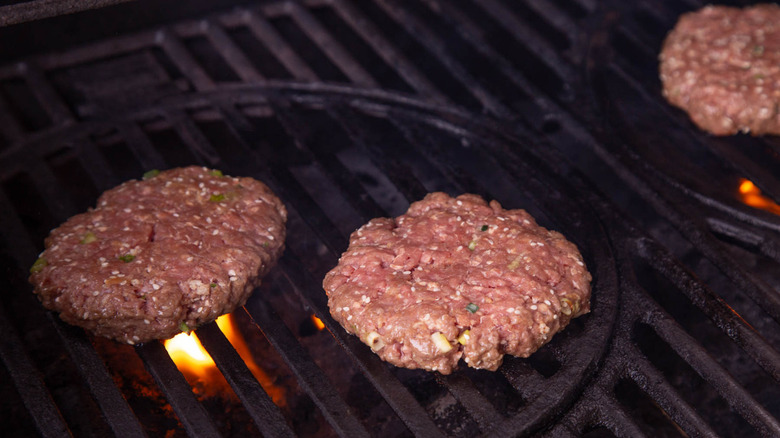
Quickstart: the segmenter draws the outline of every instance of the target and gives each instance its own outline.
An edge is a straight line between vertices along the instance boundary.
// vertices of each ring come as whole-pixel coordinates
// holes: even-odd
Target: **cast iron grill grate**
[[[777,277],[777,217],[742,205],[732,196],[739,176],[747,176],[770,195],[777,195],[775,140],[715,139],[701,135],[661,100],[655,70],[656,49],[679,13],[700,6],[696,1],[680,5],[521,1],[375,1],[317,0],[302,2],[269,2],[106,40],[57,54],[37,56],[0,68],[1,181],[3,259],[10,268],[0,318],[7,336],[0,354],[14,386],[3,409],[4,418],[20,413],[18,435],[34,429],[43,434],[153,434],[129,395],[114,384],[112,370],[83,334],[41,311],[23,278],[49,229],[92,204],[99,193],[148,169],[198,163],[266,180],[293,210],[287,253],[266,285],[245,308],[317,411],[325,435],[357,436],[392,431],[400,436],[549,434],[554,435],[772,435],[780,433]],[[583,248],[596,278],[594,313],[570,327],[530,360],[509,359],[496,376],[465,370],[446,378],[387,368],[357,340],[346,335],[328,316],[319,281],[345,247],[348,234],[371,217],[400,214],[408,203],[434,190],[475,192],[530,211],[544,224],[560,230]],[[213,324],[198,331],[257,429],[269,435],[301,434],[296,418],[273,403]],[[186,432],[191,435],[230,434],[205,406],[156,342],[136,349]],[[337,368],[329,369],[297,328],[288,296],[323,319],[334,338],[329,341],[391,418],[378,427],[344,387]],[[63,362],[63,381],[73,382],[84,412],[75,412],[43,363],[53,357]],[[501,121],[500,125],[448,108],[454,104]],[[597,196],[597,187],[643,230]]]

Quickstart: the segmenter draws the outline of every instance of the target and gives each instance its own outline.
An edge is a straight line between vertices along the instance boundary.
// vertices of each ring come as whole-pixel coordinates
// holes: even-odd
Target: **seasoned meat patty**
[[[525,210],[504,210],[496,200],[488,203],[477,195],[466,194],[453,198],[443,193],[433,193],[411,205],[407,213],[395,219],[383,218],[373,219],[351,235],[349,247],[335,268],[326,275],[323,283],[332,315],[349,332],[355,334],[384,360],[401,367],[430,369],[448,375],[462,358],[470,367],[493,370],[499,367],[505,354],[527,357],[548,341],[572,319],[589,311],[591,277],[577,248],[559,233],[543,229]]]
[[[243,304],[264,275],[274,264],[284,248],[286,208],[265,184],[253,179],[223,176],[221,172],[200,167],[188,167],[146,174],[143,180],[131,180],[104,193],[98,200],[96,208],[75,216],[51,232],[45,241],[45,249],[31,269],[30,280],[44,306],[59,313],[64,321],[84,328],[96,334],[131,344],[170,337],[209,322]]]
[[[780,5],[764,4],[741,9],[722,6],[708,6],[698,11],[683,15],[665,40],[660,56],[660,75],[663,85],[663,94],[673,104],[687,111],[692,121],[702,129],[717,135],[729,135],[741,132],[757,135],[780,133]]]

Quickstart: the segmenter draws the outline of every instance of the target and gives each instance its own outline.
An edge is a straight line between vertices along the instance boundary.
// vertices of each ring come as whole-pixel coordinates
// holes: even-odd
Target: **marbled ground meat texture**
[[[351,235],[349,247],[335,268],[325,276],[324,285],[332,315],[347,331],[356,335],[383,359],[399,367],[418,368],[450,374],[461,358],[471,367],[492,370],[499,368],[505,354],[527,357],[548,341],[573,318],[589,312],[591,277],[576,246],[557,232],[544,229],[524,210],[504,210],[496,200],[488,203],[477,195],[466,194],[453,198],[444,193],[433,193],[411,205],[407,213],[394,219],[384,218],[373,219]]]
[[[104,193],[98,200],[96,208],[75,216],[51,232],[45,241],[45,249],[31,271],[30,281],[44,306],[59,313],[64,321],[84,328],[96,334],[131,344],[165,338],[209,322],[243,304],[264,275],[274,264],[284,248],[286,209],[266,185],[252,178],[233,178],[200,166],[168,170],[142,180],[128,181]]]
[[[780,133],[780,6],[773,4],[762,4],[743,9],[721,6],[708,6],[698,11],[683,15],[665,40],[660,56],[660,75],[663,85],[663,94],[673,104],[687,111],[694,123],[702,129],[717,135],[730,135],[742,132],[757,135]]]

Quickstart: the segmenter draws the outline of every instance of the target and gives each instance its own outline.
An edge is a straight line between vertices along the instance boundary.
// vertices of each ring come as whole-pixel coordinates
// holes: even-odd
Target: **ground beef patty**
[[[591,278],[576,247],[559,233],[541,228],[525,210],[503,210],[498,202],[487,203],[479,196],[468,194],[453,198],[443,193],[434,193],[412,204],[407,213],[395,219],[375,218],[352,234],[349,246],[336,267],[323,279],[331,313],[349,332],[357,335],[383,359],[397,366],[450,373],[461,358],[471,367],[494,370],[501,364],[504,354],[527,357],[568,324],[571,319],[589,311],[590,285]]]
[[[80,326],[96,334],[131,344],[170,337],[209,322],[243,304],[282,252],[284,246],[286,209],[266,185],[254,179],[223,176],[221,172],[200,167],[188,167],[159,172],[148,172],[141,181],[132,180],[106,192],[99,198],[96,208],[73,217],[51,232],[45,242],[45,249],[31,269],[30,280],[44,306],[59,313],[64,321]]]
[[[720,6],[708,6],[696,12],[685,14],[666,38],[660,56],[660,76],[663,83],[663,94],[673,104],[685,110],[700,128],[717,135],[729,135],[743,132],[755,135],[780,134],[780,16],[780,6],[773,4],[765,4],[742,9]]]

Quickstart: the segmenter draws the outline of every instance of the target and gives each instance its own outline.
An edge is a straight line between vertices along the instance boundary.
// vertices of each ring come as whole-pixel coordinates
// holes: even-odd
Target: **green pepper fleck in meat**
[[[118,258],[125,263],[127,263],[131,262],[135,259],[135,255],[131,254],[126,254],[124,255],[118,257]]]
[[[43,258],[38,258],[33,264],[30,269],[30,273],[37,273],[42,271],[44,267],[48,265],[47,259]]]
[[[96,235],[92,232],[91,231],[86,233],[80,242],[82,244],[88,244],[96,241],[97,239]]]
[[[142,177],[144,179],[142,180],[147,180],[153,178],[158,175],[159,175],[160,171],[161,170],[156,169],[152,169],[144,173]]]

